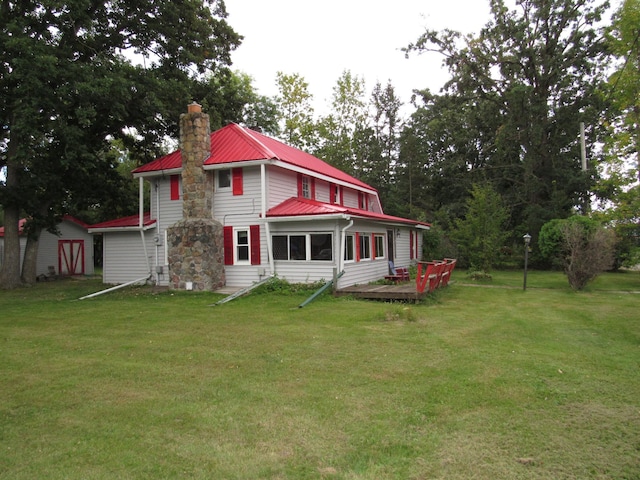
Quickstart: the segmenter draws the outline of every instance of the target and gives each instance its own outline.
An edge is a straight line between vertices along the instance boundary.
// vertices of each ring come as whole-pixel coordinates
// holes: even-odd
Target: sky
[[[345,70],[364,79],[368,98],[375,84],[379,82],[384,86],[390,81],[400,99],[408,106],[413,89],[429,88],[434,92],[438,91],[449,77],[442,65],[442,58],[438,53],[412,54],[408,60],[400,49],[417,40],[426,29],[441,30],[447,28],[466,33],[478,33],[489,19],[489,0],[393,0],[383,2],[379,0],[326,0],[318,1],[290,0],[225,0],[229,23],[236,32],[244,36],[243,44],[232,54],[233,68],[250,75],[254,80],[253,85],[261,95],[272,96],[277,94],[276,73],[299,74],[308,82],[316,114],[325,115],[328,111],[333,88]]]

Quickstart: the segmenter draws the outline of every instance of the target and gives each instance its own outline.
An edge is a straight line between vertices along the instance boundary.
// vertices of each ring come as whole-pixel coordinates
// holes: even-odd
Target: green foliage
[[[258,294],[278,293],[283,294],[306,293],[311,294],[323,286],[326,282],[322,281],[307,283],[291,283],[284,279],[274,276],[273,278],[261,285],[255,288],[251,293]]]
[[[611,268],[614,261],[615,235],[613,231],[603,228],[596,220],[581,216],[574,216],[567,219],[555,219],[545,224],[541,230],[538,241],[541,253],[563,267],[571,287],[577,290],[581,290],[601,273]]]
[[[286,74],[278,71],[276,80],[279,92],[275,100],[278,109],[281,122],[280,131],[284,141],[288,144],[307,151],[315,142],[315,130],[313,116],[313,108],[311,104],[313,96],[309,91],[307,81],[299,74]]]
[[[411,169],[413,185],[420,186],[417,202],[432,214],[444,210],[454,218],[460,218],[464,212],[464,200],[473,183],[491,182],[511,212],[507,230],[515,232],[537,232],[547,220],[567,217],[581,202],[593,181],[594,171],[583,173],[580,166],[579,122],[584,121],[592,139],[602,118],[603,98],[598,88],[604,81],[601,60],[607,56],[598,25],[608,5],[588,0],[526,0],[515,2],[492,0],[490,4],[492,19],[478,35],[464,35],[449,30],[427,31],[406,49],[406,53],[435,51],[442,54],[452,77],[438,96],[426,91],[418,93],[419,106],[409,122],[402,157],[419,166]]]
[[[470,269],[489,271],[496,266],[501,248],[509,234],[503,229],[508,219],[508,211],[503,205],[500,195],[490,186],[473,185],[471,192],[471,196],[466,203],[466,212],[464,218],[456,221],[455,228],[452,233],[452,237],[457,243],[460,253],[460,258],[462,265],[468,265]]]
[[[216,307],[209,306],[221,296],[203,292],[172,292],[152,294],[149,288],[128,288],[80,302],[74,300],[102,287],[94,280],[47,282],[27,290],[1,291],[0,412],[2,478],[15,480],[38,479],[184,478],[197,479],[415,479],[636,478],[640,466],[635,439],[640,438],[638,356],[640,296],[620,293],[621,287],[638,291],[639,274],[604,274],[587,294],[575,294],[552,273],[532,272],[531,281],[542,288],[522,292],[521,288],[483,288],[450,285],[436,304],[402,305],[324,297],[303,309],[295,308],[305,295],[253,295]],[[495,278],[521,287],[521,272],[495,272]]]

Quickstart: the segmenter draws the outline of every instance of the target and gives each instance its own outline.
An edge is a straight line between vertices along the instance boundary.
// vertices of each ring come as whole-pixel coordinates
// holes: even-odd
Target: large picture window
[[[305,261],[315,260],[322,261],[331,261],[333,258],[333,247],[332,234],[328,233],[312,233],[310,234],[285,234],[272,236],[272,247],[274,260]]]

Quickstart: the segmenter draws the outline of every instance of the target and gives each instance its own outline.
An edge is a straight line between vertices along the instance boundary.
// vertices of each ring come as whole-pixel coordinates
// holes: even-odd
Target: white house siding
[[[114,233],[103,233],[103,250],[104,258],[110,260],[104,263],[103,272],[103,282],[107,284],[119,284],[129,282],[145,276],[149,273],[141,236],[139,232],[112,232]],[[154,241],[153,243],[154,230],[145,232],[145,241],[150,264],[153,265]]]
[[[49,270],[48,266],[54,266],[56,274],[59,274],[59,255],[58,244],[59,240],[82,240],[84,251],[84,275],[92,275],[94,272],[94,261],[93,236],[80,226],[68,221],[64,221],[57,225],[60,235],[58,236],[45,231],[42,232],[39,241],[37,263],[37,275],[47,274]]]
[[[286,200],[297,195],[297,173],[277,167],[267,167],[268,187],[268,202],[267,209],[274,207]]]
[[[223,189],[215,191],[213,201],[213,218],[224,225],[249,225],[251,220],[255,223],[255,219],[259,218],[261,211],[261,191],[260,168],[259,166],[243,168],[243,195],[234,195],[231,188]]]
[[[153,274],[158,284],[166,286],[169,284],[168,265],[166,256],[167,252],[165,241],[166,238],[165,233],[166,229],[183,218],[183,206],[182,195],[176,200],[171,200],[170,181],[170,176],[164,176],[151,180],[151,217],[157,221],[155,228],[148,232],[152,237],[153,243],[148,252],[152,260],[151,264]],[[156,266],[162,267],[162,273],[157,273]],[[139,233],[137,235],[139,239]]]

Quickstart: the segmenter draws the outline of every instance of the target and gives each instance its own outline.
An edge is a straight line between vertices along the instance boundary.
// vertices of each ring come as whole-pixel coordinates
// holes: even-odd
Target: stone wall
[[[225,277],[223,261],[223,228],[220,223],[209,219],[183,219],[167,229],[167,241],[169,249],[169,262],[170,288],[184,290],[187,286],[187,282],[191,282],[191,289],[198,291],[211,291],[223,287],[225,283]]]

